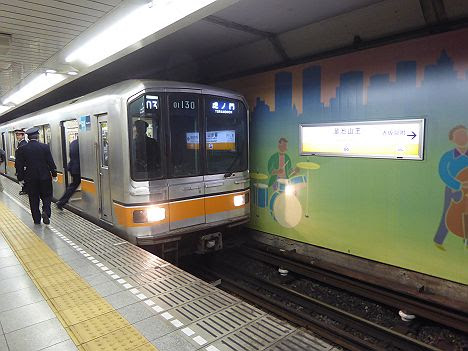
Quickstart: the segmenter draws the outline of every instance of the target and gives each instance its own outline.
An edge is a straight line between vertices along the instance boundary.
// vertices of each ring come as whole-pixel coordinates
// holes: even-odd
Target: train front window
[[[158,179],[162,178],[164,174],[162,159],[162,148],[161,135],[162,131],[161,124],[161,96],[149,93],[135,100],[128,105],[129,131],[130,153],[131,175],[132,179],[138,181],[144,181]]]
[[[205,97],[206,135],[206,152],[207,174],[214,174],[238,172],[247,170],[248,159],[247,144],[247,114],[245,106],[241,101],[237,100],[214,96]]]
[[[187,93],[174,93],[169,95],[169,115],[171,155],[170,160],[170,174],[174,177],[184,177],[200,175],[201,173],[200,149],[199,116],[199,95]]]

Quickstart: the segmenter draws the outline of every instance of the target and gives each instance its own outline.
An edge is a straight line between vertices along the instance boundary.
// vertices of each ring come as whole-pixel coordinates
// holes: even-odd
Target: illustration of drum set
[[[309,217],[309,194],[310,170],[320,169],[320,165],[312,162],[299,162],[297,168],[307,171],[307,176],[301,175],[294,176],[288,179],[284,178],[278,178],[276,182],[272,185],[273,194],[269,198],[269,188],[266,183],[269,177],[266,174],[254,172],[250,174],[253,181],[253,203],[255,207],[254,212],[257,218],[259,216],[259,209],[268,209],[272,217],[283,227],[288,228],[292,228],[298,225],[302,218],[303,210],[301,203],[298,197],[301,190],[306,188],[307,196],[305,218]]]

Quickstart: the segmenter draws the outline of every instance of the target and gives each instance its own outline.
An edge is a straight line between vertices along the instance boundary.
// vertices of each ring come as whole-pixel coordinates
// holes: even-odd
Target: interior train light
[[[234,196],[233,200],[234,202],[234,206],[237,207],[245,205],[245,194],[241,195],[238,195]]]
[[[165,208],[157,207],[151,207],[146,209],[147,221],[150,222],[157,222],[165,219],[166,215],[165,212]]]
[[[217,0],[190,0],[192,1],[181,0],[163,1],[154,1],[150,2],[151,6],[146,4],[139,7],[98,34],[72,53],[66,57],[66,62],[74,62],[79,61],[87,65],[92,65],[157,32],[208,5]]]
[[[66,78],[60,74],[52,74],[42,73],[17,91],[6,97],[2,102],[5,104],[12,103],[17,105],[42,92],[57,84]]]

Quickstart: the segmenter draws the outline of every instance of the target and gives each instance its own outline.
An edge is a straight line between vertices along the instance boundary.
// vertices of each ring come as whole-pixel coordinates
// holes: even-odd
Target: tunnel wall
[[[449,130],[460,125],[468,126],[468,30],[464,29],[357,52],[236,79],[220,84],[245,94],[251,111],[250,138],[250,171],[260,176],[251,183],[254,197],[264,197],[267,191],[267,205],[258,201],[252,202],[251,228],[284,237],[447,279],[468,284],[468,248],[461,237],[449,231],[439,247],[434,240],[437,231],[440,239],[446,230],[444,200],[448,204],[461,198],[462,192],[446,185],[438,168],[443,154],[452,155],[463,165],[460,169],[468,171],[468,155],[454,155],[455,144],[449,139]],[[423,161],[390,159],[307,156],[299,156],[299,123],[372,121],[409,118],[425,118],[426,127],[425,134],[424,157]],[[280,137],[287,140],[287,151],[293,171],[299,162],[315,163],[320,168],[309,171],[307,182],[297,188],[294,201],[281,200],[281,194],[274,184],[268,185]],[[299,210],[301,218],[285,226],[285,218],[296,218]],[[307,176],[305,169],[298,169],[297,175]],[[445,198],[446,188],[450,197]]]

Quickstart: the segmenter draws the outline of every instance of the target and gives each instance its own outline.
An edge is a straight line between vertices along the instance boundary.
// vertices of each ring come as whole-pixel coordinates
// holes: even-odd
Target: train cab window
[[[201,174],[200,136],[200,120],[199,95],[188,93],[171,93],[168,98],[169,106],[170,149],[171,151],[170,160],[170,174],[174,177],[183,177],[196,176]]]
[[[247,114],[245,106],[241,101],[222,97],[212,96],[207,96],[205,100],[206,138],[206,164],[207,174],[214,174],[238,172],[247,170],[248,165],[247,138]]]
[[[160,96],[156,94],[146,94],[131,102],[128,107],[129,129],[130,150],[131,176],[133,180],[140,181],[144,181],[162,178],[164,174],[163,163],[161,162],[163,149],[161,139],[162,128],[161,127],[161,113]]]

